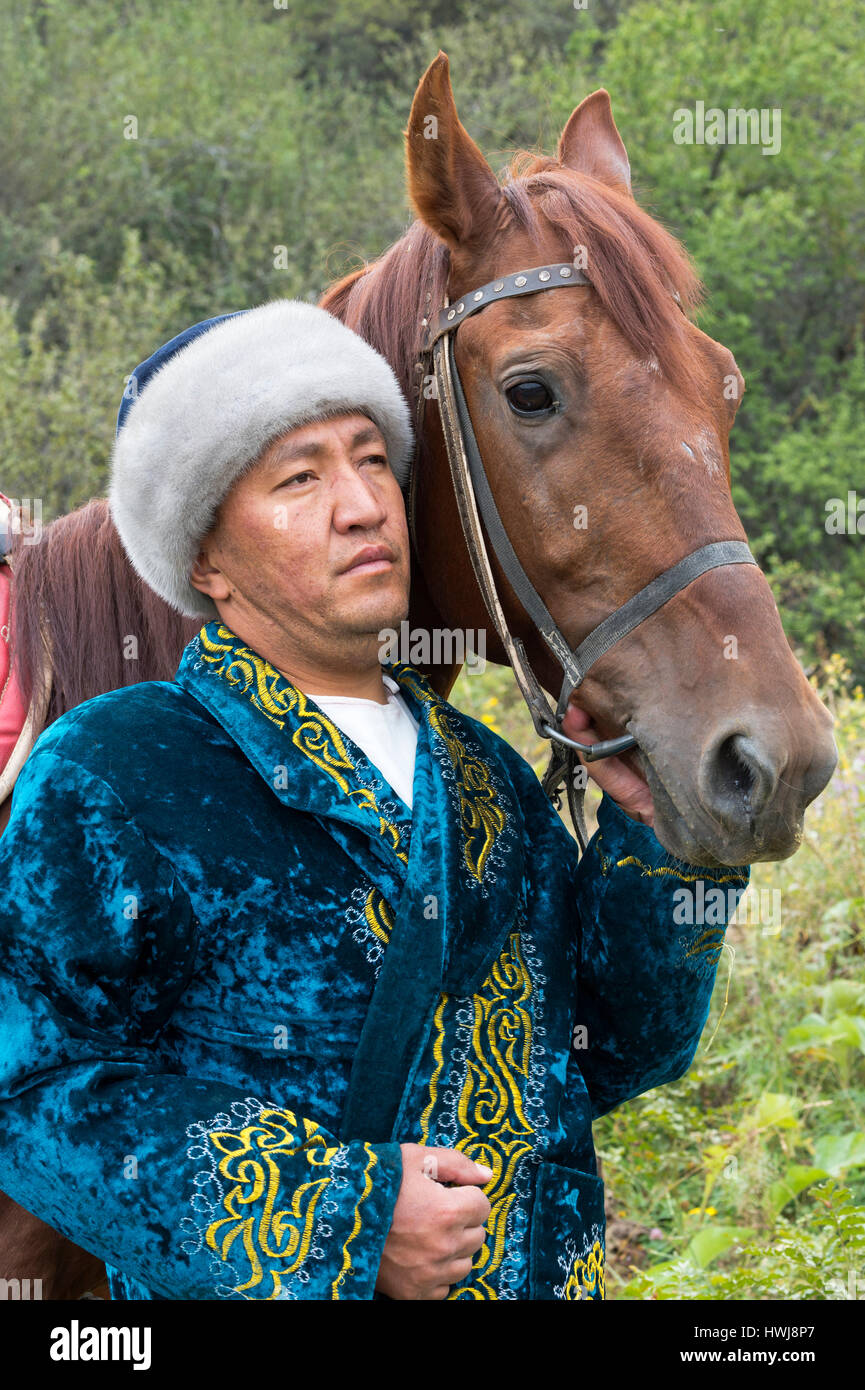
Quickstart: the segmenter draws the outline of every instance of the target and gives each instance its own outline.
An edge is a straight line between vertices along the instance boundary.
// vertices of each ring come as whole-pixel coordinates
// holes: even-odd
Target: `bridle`
[[[448,302],[430,319],[423,319],[425,332],[415,372],[419,374],[415,450],[409,485],[408,521],[412,542],[419,557],[416,530],[416,490],[425,390],[431,356],[446,448],[464,536],[485,607],[503,645],[539,736],[551,741],[551,759],[541,784],[558,809],[560,783],[565,782],[570,812],[581,849],[586,849],[587,835],[583,812],[585,772],[575,777],[577,752],[588,762],[623,753],[637,744],[630,734],[589,745],[566,737],[560,730],[572,691],[580,686],[588,670],[604,653],[699,576],[713,568],[733,564],[757,564],[746,542],[722,541],[704,545],[659,575],[594,628],[575,649],[571,648],[522,566],[505,531],[486,474],[455,361],[454,335],[461,323],[493,302],[552,289],[592,285],[584,271],[571,262],[540,266],[498,278],[466,294],[454,306]],[[510,632],[496,587],[480,519],[501,567],[522,606],[563,669],[563,681],[556,710],[532,671],[522,642]]]

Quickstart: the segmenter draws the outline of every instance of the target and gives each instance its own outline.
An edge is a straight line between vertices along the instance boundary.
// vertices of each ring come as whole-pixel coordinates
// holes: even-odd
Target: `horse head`
[[[568,262],[584,268],[590,284],[492,302],[460,324],[453,349],[481,454],[502,521],[520,562],[572,648],[649,581],[704,545],[746,539],[731,496],[728,438],[745,385],[731,350],[702,332],[691,319],[702,290],[686,251],[633,197],[628,158],[604,90],[592,93],[575,109],[561,133],[556,158],[520,153],[502,185],[457,117],[446,56],[440,52],[417,87],[406,134],[409,195],[420,220],[374,265],[345,278],[322,301],[387,354],[413,397],[423,385],[411,376],[421,340],[420,320],[498,278],[539,265]],[[654,829],[663,846],[680,859],[708,865],[784,859],[802,839],[804,809],[825,786],[837,761],[829,717],[785,638],[770,586],[756,564],[733,564],[701,574],[602,656],[571,697],[605,739],[631,733],[638,746],[624,756],[648,782],[655,804]],[[419,572],[418,611],[452,629],[488,628],[486,613],[462,535],[438,412],[427,409],[416,475],[415,535]],[[540,683],[555,697],[563,680],[561,668],[493,558],[493,571],[511,632],[521,640]],[[487,630],[487,657],[506,663],[504,646]]]

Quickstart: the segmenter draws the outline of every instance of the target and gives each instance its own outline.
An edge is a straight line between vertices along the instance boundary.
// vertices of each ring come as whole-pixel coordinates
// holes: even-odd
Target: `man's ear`
[[[211,562],[206,537],[189,574],[190,583],[195,588],[215,600],[224,600],[230,596],[230,585],[220,569]]]

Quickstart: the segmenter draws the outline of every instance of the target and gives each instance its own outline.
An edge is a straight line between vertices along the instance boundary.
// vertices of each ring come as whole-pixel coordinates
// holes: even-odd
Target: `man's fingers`
[[[453,1182],[462,1185],[485,1185],[493,1176],[492,1170],[486,1166],[475,1162],[460,1151],[441,1147],[426,1150],[422,1162],[423,1172],[434,1180],[442,1183]]]
[[[486,1229],[481,1225],[468,1227],[463,1231],[459,1242],[454,1251],[454,1257],[458,1259],[468,1258],[470,1261],[482,1246],[487,1235]]]
[[[462,1226],[471,1228],[484,1225],[490,1214],[491,1205],[484,1192],[478,1188],[467,1186],[448,1190],[447,1196],[454,1217]]]
[[[472,1269],[472,1257],[452,1258],[443,1265],[437,1276],[447,1282],[435,1286],[426,1297],[434,1299],[446,1299],[452,1287],[460,1282],[470,1274]]]
[[[589,776],[630,816],[651,826],[654,818],[654,804],[651,792],[644,777],[625,762],[622,758],[617,756],[587,764],[583,755],[578,753],[581,766],[586,768]],[[600,734],[592,727],[590,715],[576,705],[570,704],[562,721],[561,728],[565,735],[590,746],[600,741]]]

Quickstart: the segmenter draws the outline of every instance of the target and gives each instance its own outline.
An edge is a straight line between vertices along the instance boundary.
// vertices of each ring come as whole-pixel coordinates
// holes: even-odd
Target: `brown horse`
[[[201,625],[178,614],[145,585],[131,567],[110,516],[106,499],[95,499],[48,524],[36,544],[18,535],[12,549],[12,658],[23,695],[38,713],[32,731],[34,740],[44,728],[76,705],[107,691],[144,680],[169,680],[174,676],[184,647]],[[79,1298],[88,1291],[109,1298],[103,1263],[0,1192],[0,1279],[29,1281],[47,1301]],[[0,835],[7,824],[12,796],[0,803]]]
[[[440,52],[418,85],[406,133],[409,195],[420,218],[380,259],[333,284],[320,301],[388,358],[412,403],[426,386],[421,350],[424,321],[493,279],[540,265],[571,260],[585,268],[592,285],[491,303],[460,325],[454,353],[492,491],[518,558],[572,647],[649,581],[704,544],[745,538],[731,498],[728,435],[745,385],[731,351],[702,333],[688,317],[702,291],[685,250],[632,198],[629,162],[603,89],[576,107],[560,136],[556,158],[518,152],[502,187],[457,117],[445,55]],[[757,566],[740,564],[702,574],[601,658],[573,697],[604,738],[632,733],[638,747],[624,756],[652,790],[657,838],[679,859],[709,866],[785,858],[801,843],[804,809],[829,780],[836,760],[830,715],[812,690],[783,633],[772,591]],[[409,629],[471,630],[486,627],[486,612],[462,535],[436,401],[428,400],[416,470],[416,531]],[[562,673],[494,560],[493,569],[511,632],[520,638],[543,688],[557,696]],[[455,665],[431,673],[440,693],[449,693],[460,667]],[[487,631],[487,657],[504,664],[506,653],[495,632]],[[577,507],[585,507],[586,527],[575,526]]]

